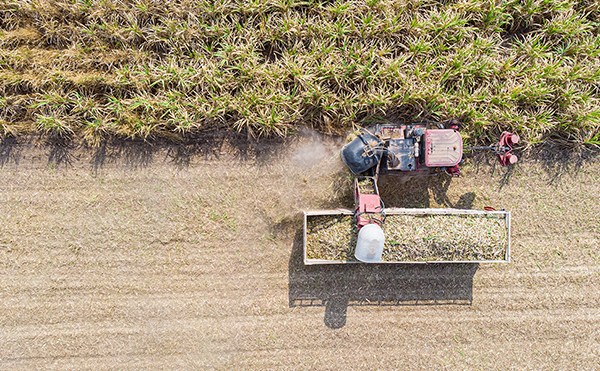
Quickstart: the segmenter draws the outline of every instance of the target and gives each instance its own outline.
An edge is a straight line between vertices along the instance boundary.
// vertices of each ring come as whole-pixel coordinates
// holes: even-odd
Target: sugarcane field
[[[1,0],[0,5],[0,370],[600,370],[600,24],[600,5],[597,0],[255,0]]]

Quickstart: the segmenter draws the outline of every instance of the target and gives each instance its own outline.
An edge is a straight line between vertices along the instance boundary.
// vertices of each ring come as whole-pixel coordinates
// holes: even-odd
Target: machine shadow
[[[447,192],[453,179],[444,173],[433,175],[427,171],[416,175],[404,175],[398,176],[386,175],[380,176],[378,183],[379,192],[387,207],[406,208],[426,208],[431,207],[431,198],[439,205],[450,208],[465,209],[471,209],[477,194],[471,192],[467,192],[454,202],[448,197]]]
[[[355,264],[329,265],[305,265],[303,261],[303,232],[300,228],[296,233],[289,263],[289,307],[324,306],[325,310],[324,322],[327,327],[334,329],[345,326],[348,306],[367,306],[434,305],[471,305],[473,296],[473,278],[478,268],[478,264]]]
[[[251,161],[259,165],[266,164],[284,148],[288,139],[280,137],[254,138],[244,133],[225,130],[208,130],[201,133],[192,133],[172,139],[166,138],[134,138],[108,137],[96,146],[89,146],[80,138],[45,137],[41,135],[18,138],[0,138],[0,166],[11,164],[18,165],[22,159],[33,154],[58,168],[70,168],[80,161],[88,162],[91,170],[95,173],[109,164],[117,164],[132,168],[145,168],[156,162],[170,162],[181,168],[189,167],[195,160],[218,160],[224,157],[232,161]]]

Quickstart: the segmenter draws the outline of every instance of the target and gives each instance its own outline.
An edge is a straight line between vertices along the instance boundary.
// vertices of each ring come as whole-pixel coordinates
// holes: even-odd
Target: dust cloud
[[[343,144],[343,138],[337,137],[325,136],[309,128],[302,128],[297,143],[291,150],[291,162],[294,166],[305,169],[312,168],[318,165],[324,165],[331,170],[339,170],[344,166],[339,155],[339,152]]]

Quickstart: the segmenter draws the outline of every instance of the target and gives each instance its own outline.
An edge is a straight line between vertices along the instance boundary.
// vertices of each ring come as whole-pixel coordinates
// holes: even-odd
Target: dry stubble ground
[[[339,143],[309,135],[294,140],[256,144],[226,134],[196,145],[109,144],[96,150],[8,141],[1,145],[0,206],[0,369],[387,369],[600,369],[600,249],[600,166],[594,162],[569,168],[551,167],[544,160],[523,162],[511,172],[485,165],[464,167],[463,177],[449,181],[442,177],[417,178],[404,182],[382,178],[380,189],[389,206],[449,206],[464,207],[503,206],[513,212],[512,260],[511,264],[451,266],[399,266],[303,267],[300,257],[300,210],[351,206],[342,166],[335,156]]]

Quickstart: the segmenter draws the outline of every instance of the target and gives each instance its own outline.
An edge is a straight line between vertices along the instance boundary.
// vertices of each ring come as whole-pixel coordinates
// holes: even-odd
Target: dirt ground
[[[450,180],[442,176],[381,179],[380,190],[387,206],[416,206],[474,208],[503,207],[512,212],[511,264],[423,265],[368,265],[304,267],[301,257],[301,210],[351,207],[350,179],[337,155],[341,142],[305,131],[297,138],[256,142],[227,133],[177,145],[111,142],[93,149],[71,144],[5,140],[0,149],[0,369],[104,370],[109,369],[228,369],[283,370],[327,369],[334,370],[431,369],[600,370],[600,165],[596,160],[582,161],[580,156],[536,154],[509,170],[495,166],[492,157],[481,156],[463,167],[463,177]]]

